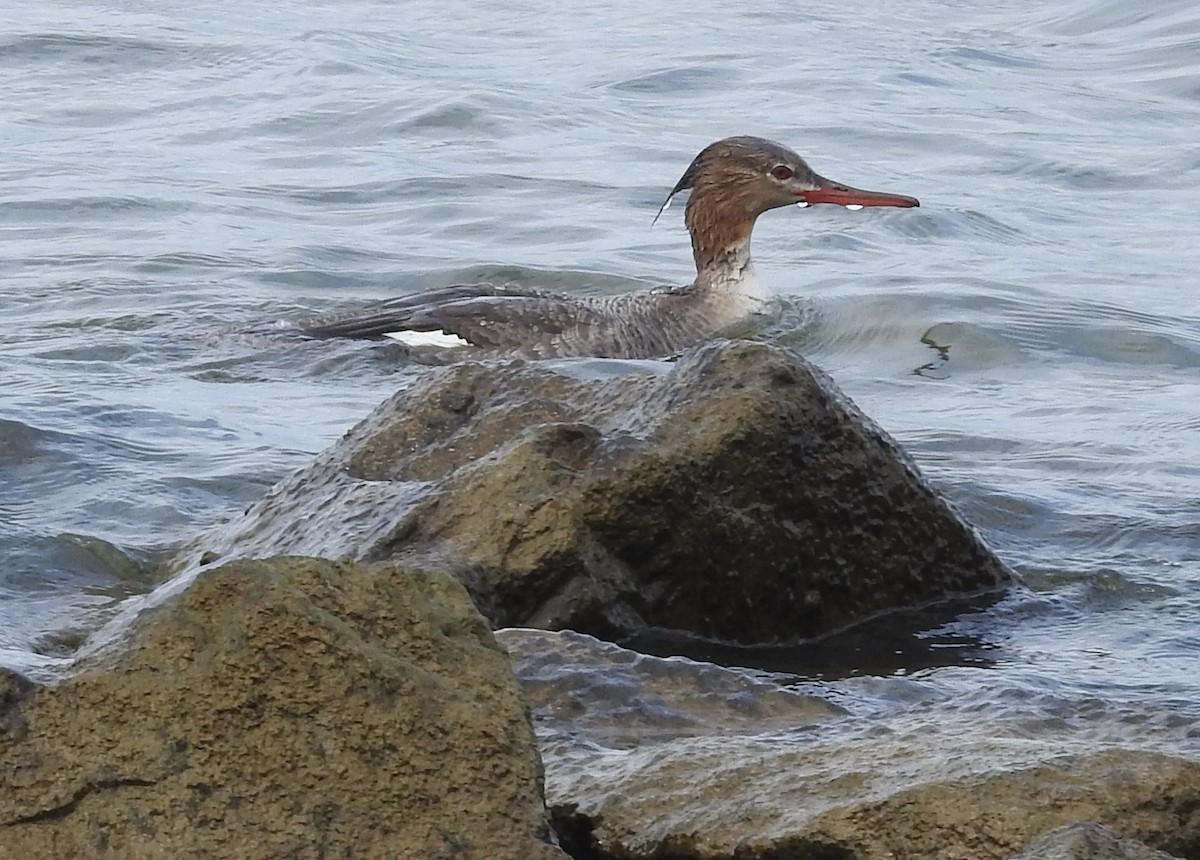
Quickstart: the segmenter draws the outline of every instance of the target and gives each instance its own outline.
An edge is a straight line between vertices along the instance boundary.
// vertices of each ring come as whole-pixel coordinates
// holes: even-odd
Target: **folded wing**
[[[593,328],[603,325],[605,315],[586,298],[577,298],[534,288],[486,284],[448,286],[387,300],[355,309],[300,320],[297,325],[307,334],[317,337],[380,338],[403,332],[438,332],[456,336],[473,346],[490,350],[516,350],[555,354],[564,338],[574,341],[587,338]]]

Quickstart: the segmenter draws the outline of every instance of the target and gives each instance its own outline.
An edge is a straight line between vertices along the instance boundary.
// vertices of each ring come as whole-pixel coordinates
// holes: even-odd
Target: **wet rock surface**
[[[107,630],[124,634],[87,652],[70,678],[49,687],[0,671],[0,859],[32,857],[562,858],[547,823],[576,860],[1026,860],[1200,857],[1200,762],[1124,746],[1132,732],[1190,733],[1181,715],[1146,715],[1129,703],[1072,714],[1050,688],[1005,705],[979,675],[978,692],[909,676],[911,651],[889,670],[872,657],[871,639],[896,655],[877,613],[995,592],[1012,577],[895,446],[804,360],[782,349],[745,342],[708,344],[672,365],[648,364],[619,377],[587,378],[527,362],[440,368],[390,399],[311,466],[283,482],[244,516],[185,548],[178,578],[130,606]],[[828,637],[831,672],[737,670],[685,659],[649,657],[586,634],[637,643],[680,634],[758,646],[825,634],[873,617],[860,641]],[[981,672],[983,663],[937,662],[949,642],[926,637],[929,665]],[[287,552],[358,560],[237,561]],[[801,653],[718,645],[712,653]],[[533,710],[550,814],[526,704]]]
[[[185,590],[139,616],[125,637],[80,662],[72,676],[54,686],[38,686],[10,673],[0,676],[0,858],[185,857],[230,858],[564,858],[548,839],[538,752],[507,657],[455,578],[381,565],[361,566],[308,559],[232,563],[202,574]]]
[[[812,689],[792,689],[764,674],[727,668],[684,658],[656,658],[570,631],[499,630],[496,637],[508,651],[534,717],[548,729],[540,734],[544,748],[555,748],[558,733],[571,738],[556,748],[565,752],[582,737],[609,750],[628,750],[676,739],[731,733],[764,733],[822,725],[846,716],[845,710]]]
[[[429,562],[455,571],[494,626],[569,628],[623,642],[649,629],[666,629],[714,640],[743,643],[784,642],[832,631],[885,610],[1001,588],[1011,574],[917,472],[910,460],[845,398],[824,374],[790,351],[751,342],[718,342],[691,351],[666,372],[643,371],[612,379],[578,379],[538,363],[467,364],[432,372],[384,404],[309,467],[283,482],[244,516],[185,548],[181,566],[219,557],[291,554]]]
[[[855,856],[865,858],[1003,858],[1062,824],[1086,819],[1107,825],[1125,837],[1193,857],[1200,846],[1200,762],[1136,750],[1114,750],[1068,757],[1046,764],[993,775],[983,775],[902,789],[882,802],[867,802],[832,811],[814,820],[807,838],[852,847]]]
[[[687,860],[1008,860],[1029,849],[1035,857],[1140,857],[1141,847],[1187,858],[1200,856],[1200,761],[1149,748],[1194,748],[1189,720],[1119,707],[1065,718],[1059,700],[1020,697],[1005,711],[987,690],[984,672],[978,694],[968,697],[929,678],[856,678],[824,683],[755,670],[727,669],[680,658],[653,658],[570,632],[504,630],[497,636],[513,656],[515,670],[531,703],[547,774],[547,798],[566,851],[589,860]],[[1104,824],[1126,844],[1108,845],[1096,825],[1060,832],[1039,847],[1031,844],[1061,827],[1086,821]]]
[[[575,857],[718,860],[785,857],[800,860],[1007,860],[1053,829],[1084,818],[1102,822],[1121,835],[1185,858],[1200,856],[1200,763],[1143,751],[1113,750],[1000,773],[925,781],[905,770],[904,756],[887,742],[854,742],[841,763],[827,749],[808,754],[757,739],[731,745],[710,738],[678,743],[674,749],[642,749],[621,757],[624,761],[591,762],[596,777],[591,791],[576,778],[561,779],[549,754],[548,799],[565,848]],[[1089,857],[1094,842],[1079,839],[1040,846],[1029,858]],[[1123,844],[1095,857],[1157,857]],[[968,755],[979,750],[940,749],[927,763],[949,754]],[[892,773],[873,774],[862,768],[872,758]]]
[[[1180,860],[1175,856],[1153,849],[1138,841],[1119,838],[1111,829],[1089,822],[1079,822],[1053,831],[1031,845],[1013,860]]]

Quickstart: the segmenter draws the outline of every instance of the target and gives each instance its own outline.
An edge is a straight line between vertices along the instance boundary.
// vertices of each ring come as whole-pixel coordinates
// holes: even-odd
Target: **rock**
[[[1035,842],[1013,860],[1179,860],[1179,858],[1151,848],[1137,840],[1121,840],[1109,829],[1090,822],[1079,822],[1056,829]]]
[[[21,715],[21,704],[38,689],[38,685],[16,672],[5,667],[0,667],[0,745],[23,740],[27,727]]]
[[[1074,701],[1006,682],[996,670],[948,669],[922,676],[864,677],[808,682],[794,675],[714,666],[681,658],[649,657],[577,634],[513,629],[498,632],[528,697],[546,769],[546,794],[563,847],[573,856],[612,860],[1010,860],[1023,850],[1100,850],[1104,843],[1094,831],[1061,836],[1042,849],[1030,842],[1079,821],[1100,822],[1120,835],[1181,857],[1200,857],[1200,761],[1148,749],[1196,750],[1194,724],[1183,711],[1163,714],[1155,703]],[[1109,749],[1118,738],[1146,749]],[[1135,858],[1142,859],[1134,842],[1119,847]]]
[[[307,559],[233,563],[202,573],[188,589],[140,615],[125,638],[81,660],[75,675],[45,688],[6,675],[0,688],[0,858],[292,858],[566,858],[548,839],[538,754],[507,656],[454,578],[380,565],[366,567]]]
[[[1119,750],[1063,757],[1050,764],[961,776],[953,771],[971,767],[974,750],[966,743],[957,748],[913,750],[883,729],[866,738],[847,739],[843,749],[820,749],[818,744],[767,745],[755,738],[728,745],[713,737],[654,747],[570,768],[548,757],[548,797],[565,847],[575,855],[641,860],[669,856],[675,860],[725,860],[729,857],[870,860],[1005,860],[1048,831],[1083,819],[1117,828],[1122,835],[1183,857],[1196,857],[1200,846],[1200,762],[1143,751]],[[948,763],[950,773],[938,780],[934,766]],[[1035,853],[1024,860],[1057,858],[1061,855]]]
[[[1195,852],[1200,840],[1200,762],[1137,750],[1112,750],[1076,756],[1030,768],[944,783],[921,785],[901,791],[881,803],[870,803],[829,813],[814,821],[813,833],[821,839],[854,844],[863,858],[961,858],[973,860],[1006,857],[1029,840],[1065,823],[1086,819],[1119,828],[1123,834],[1153,845]]]
[[[492,625],[568,628],[624,642],[654,627],[736,643],[779,643],[822,634],[886,610],[1000,589],[1012,574],[923,479],[902,451],[852,405],[823,373],[790,351],[757,342],[717,342],[691,351],[666,372],[641,371],[612,379],[577,379],[542,363],[466,364],[431,372],[381,406],[311,466],[284,481],[242,518],[188,546],[180,563],[194,565],[203,558],[258,557],[289,553],[411,562],[429,559],[456,571]]]
[[[660,658],[641,654],[573,631],[552,632],[527,629],[506,629],[495,634],[512,658],[515,672],[536,720],[547,757],[554,756],[553,748],[565,750],[582,742],[594,750],[600,745],[611,750],[634,750],[668,740],[717,734],[795,731],[846,719],[846,711],[822,696],[781,686],[772,679],[756,677],[756,673],[678,657]]]

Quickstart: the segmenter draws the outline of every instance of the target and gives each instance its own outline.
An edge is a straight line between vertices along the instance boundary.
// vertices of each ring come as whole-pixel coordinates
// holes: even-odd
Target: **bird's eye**
[[[778,180],[783,181],[789,180],[793,177],[794,173],[792,169],[786,165],[781,164],[774,167],[771,171],[771,175]]]

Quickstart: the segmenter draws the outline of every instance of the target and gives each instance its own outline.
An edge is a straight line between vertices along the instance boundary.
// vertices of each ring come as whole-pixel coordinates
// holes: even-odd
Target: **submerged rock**
[[[730,857],[869,860],[1010,860],[1032,841],[1055,829],[1080,820],[1100,821],[1124,836],[1190,858],[1200,847],[1200,762],[1137,750],[1116,750],[1063,757],[1053,763],[961,775],[962,759],[977,755],[977,764],[996,758],[1000,745],[966,744],[921,752],[889,738],[889,727],[880,726],[873,737],[848,738],[840,752],[823,744],[783,744],[749,736],[730,743],[714,737],[682,740],[600,760],[570,762],[547,754],[548,799],[565,848],[575,856],[637,860],[726,860]],[[1022,858],[1157,858],[1156,854],[1137,854],[1134,845],[1117,846],[1127,853],[1086,853],[1086,842],[1072,847],[1064,843],[1038,847]],[[935,768],[949,762],[948,773],[942,778]]]
[[[400,570],[388,565],[359,567],[304,558],[230,564],[203,574],[185,591],[140,615],[126,638],[83,660],[71,678],[43,688],[11,675],[0,676],[0,858],[186,857],[229,858],[566,858],[548,839],[538,754],[508,659],[454,578]]]
[[[1057,696],[1010,688],[992,671],[954,670],[924,675],[808,681],[793,675],[724,668],[680,658],[654,658],[571,632],[508,630],[499,633],[528,697],[546,768],[546,794],[563,847],[575,857],[630,860],[1010,860],[1023,851],[1036,860],[1160,860],[1154,849],[1182,857],[1200,857],[1200,762],[1157,750],[1195,751],[1194,724],[1182,713],[1162,713],[1152,704],[1088,702],[1078,709]],[[1114,846],[1097,827],[1069,829],[1037,846],[1031,842],[1080,821],[1100,822],[1124,840]],[[971,674],[980,682],[974,692],[962,683]]]
[[[717,734],[755,734],[802,731],[845,719],[847,712],[825,697],[823,689],[801,690],[780,686],[772,676],[679,657],[661,658],[646,655],[572,631],[554,632],[512,628],[496,632],[497,638],[508,651],[535,720],[546,762],[553,760],[557,752],[569,757],[578,747],[625,751],[690,737],[701,738]]]
[[[1010,573],[918,472],[900,448],[850,403],[821,371],[788,350],[750,342],[717,342],[689,352],[665,373],[647,371],[603,380],[573,378],[540,363],[466,364],[432,372],[382,405],[309,467],[280,483],[242,518],[199,540],[185,551],[185,565],[228,556],[257,557],[291,553],[368,560],[428,560],[456,571],[492,625],[569,628],[624,642],[651,627],[742,644],[783,642],[823,634],[886,610],[996,589],[1010,581]]]

